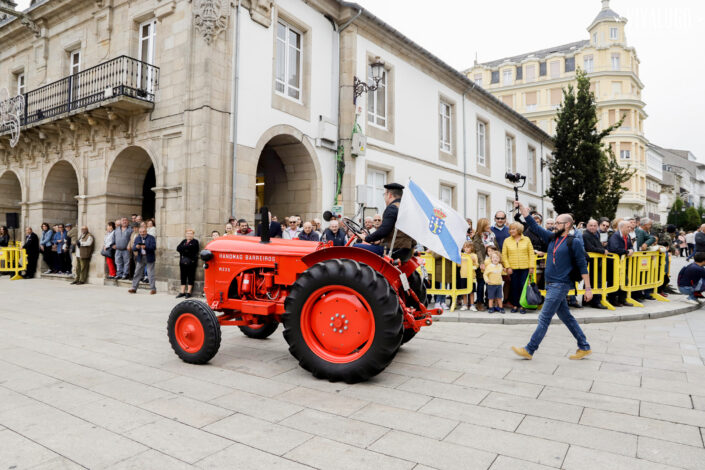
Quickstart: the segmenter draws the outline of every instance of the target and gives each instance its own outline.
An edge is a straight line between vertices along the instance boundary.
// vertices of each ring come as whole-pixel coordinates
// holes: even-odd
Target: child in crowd
[[[465,254],[470,256],[468,257],[463,257],[461,266],[458,272],[459,277],[457,283],[457,287],[460,289],[464,289],[470,286],[474,289],[470,294],[465,295],[461,300],[462,305],[460,310],[468,310],[468,304],[470,310],[476,312],[477,310],[474,304],[474,296],[475,270],[478,268],[479,264],[472,240],[469,240],[464,243],[462,252]]]
[[[505,311],[502,307],[502,300],[503,296],[502,291],[502,275],[504,270],[499,253],[494,249],[490,257],[490,262],[485,268],[483,275],[484,280],[487,286],[488,310],[489,313],[497,312],[501,313],[505,313]]]

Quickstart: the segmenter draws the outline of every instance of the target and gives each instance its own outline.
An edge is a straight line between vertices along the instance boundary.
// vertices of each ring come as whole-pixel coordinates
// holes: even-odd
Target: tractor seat
[[[406,248],[401,248],[393,251],[390,256],[393,259],[397,259],[402,264],[403,264],[409,261],[413,255],[413,250]]]

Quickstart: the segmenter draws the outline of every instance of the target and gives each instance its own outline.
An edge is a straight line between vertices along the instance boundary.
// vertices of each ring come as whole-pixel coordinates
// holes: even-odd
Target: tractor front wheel
[[[185,362],[196,364],[204,364],[214,357],[219,348],[221,340],[221,332],[219,323],[214,312],[205,303],[194,300],[187,300],[181,302],[174,307],[169,317],[167,328],[169,340],[176,354]]]
[[[384,370],[394,357],[402,341],[403,324],[397,296],[385,278],[366,264],[347,259],[331,259],[316,264],[304,272],[294,284],[285,302],[285,312],[283,316],[284,336],[289,345],[289,351],[298,360],[300,365],[318,378],[354,383],[366,380]]]

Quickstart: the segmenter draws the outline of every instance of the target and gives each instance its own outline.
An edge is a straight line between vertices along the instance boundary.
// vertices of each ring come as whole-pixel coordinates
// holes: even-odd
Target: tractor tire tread
[[[181,302],[174,307],[170,314],[167,325],[167,331],[170,344],[177,355],[185,362],[195,364],[204,364],[210,361],[218,352],[221,342],[221,330],[220,325],[215,314],[208,305],[200,301],[190,299]],[[179,345],[174,334],[175,323],[179,316],[184,313],[191,313],[199,319],[203,327],[204,333],[204,343],[201,349],[195,353],[189,353],[183,350]]]

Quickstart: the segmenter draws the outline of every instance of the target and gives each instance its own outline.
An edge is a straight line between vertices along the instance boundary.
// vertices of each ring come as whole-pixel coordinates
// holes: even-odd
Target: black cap
[[[391,183],[384,185],[385,190],[386,189],[393,190],[403,190],[404,188],[404,186],[398,183]]]

